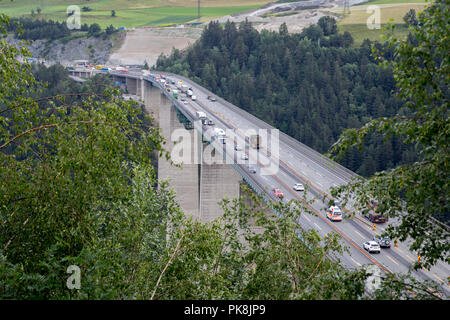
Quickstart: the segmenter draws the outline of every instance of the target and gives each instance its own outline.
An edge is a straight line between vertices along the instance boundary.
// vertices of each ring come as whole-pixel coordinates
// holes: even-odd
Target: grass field
[[[417,13],[424,10],[425,7],[430,5],[430,2],[426,2],[422,0],[375,0],[363,4],[352,6],[350,9],[350,14],[346,14],[338,23],[338,27],[341,32],[348,31],[351,33],[355,41],[355,45],[359,45],[364,39],[377,40],[381,41],[381,35],[385,32],[381,29],[369,29],[366,24],[368,19],[374,12],[367,12],[368,5],[377,5],[380,9],[380,20],[381,28],[385,27],[388,22],[395,23],[395,28],[394,32],[397,37],[405,37],[408,33],[408,29],[403,20],[404,15],[411,9],[414,9]],[[330,11],[341,14],[343,9],[339,8]]]
[[[81,8],[86,6],[93,10],[86,12],[81,11],[81,24],[87,23],[88,24],[97,23],[104,28],[112,24],[114,27],[133,27],[154,26],[172,24],[178,24],[197,21],[197,0],[76,0],[16,0],[13,2],[6,0],[0,1],[0,12],[14,17],[25,16],[31,16],[31,11],[34,10],[36,16],[43,19],[51,19],[61,21],[67,20],[67,8],[71,5],[77,5]],[[201,21],[204,21],[257,8],[271,1],[263,0],[201,0]],[[117,16],[111,17],[111,11],[115,10]],[[37,8],[41,8],[41,13],[37,16]]]

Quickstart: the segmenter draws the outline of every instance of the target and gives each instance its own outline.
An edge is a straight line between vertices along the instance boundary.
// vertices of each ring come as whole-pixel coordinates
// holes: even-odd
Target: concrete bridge
[[[210,145],[210,141],[203,136],[201,123],[194,123],[197,117],[180,107],[180,101],[176,100],[155,81],[149,78],[145,78],[142,74],[130,72],[110,72],[113,82],[122,87],[130,94],[139,98],[144,102],[146,110],[150,113],[156,125],[160,128],[166,143],[164,148],[170,152],[174,149],[176,143],[175,138],[186,137],[182,142],[186,147],[183,151],[189,151],[188,155],[184,154],[182,158],[191,160],[182,163],[181,168],[175,166],[163,157],[158,158],[157,172],[159,181],[169,180],[170,186],[176,192],[176,200],[186,214],[190,214],[195,218],[205,222],[213,220],[224,213],[218,203],[224,198],[232,199],[240,197],[240,191],[243,178],[230,164],[209,164],[204,161],[203,156],[205,150]],[[97,73],[93,70],[84,70],[69,70],[69,75],[81,78],[87,78]],[[215,149],[208,148],[215,154]]]
[[[248,140],[245,133],[249,130],[275,130],[271,126],[241,109],[218,97],[216,102],[211,102],[207,97],[214,94],[190,80],[177,75],[168,75],[168,77],[192,87],[197,97],[196,102],[189,99],[186,104],[177,99],[157,80],[140,72],[129,72],[111,71],[109,73],[116,84],[122,86],[129,93],[143,100],[147,109],[158,124],[166,140],[166,149],[173,151],[172,156],[180,156],[183,160],[182,170],[171,166],[163,157],[158,160],[158,179],[169,179],[171,186],[177,194],[177,200],[185,212],[203,221],[209,221],[221,215],[222,211],[217,202],[224,198],[232,199],[240,197],[240,185],[246,182],[258,193],[268,200],[279,200],[272,191],[273,187],[280,188],[284,195],[283,201],[294,199],[302,201],[302,196],[291,187],[296,183],[302,182],[307,188],[306,200],[312,201],[310,208],[317,216],[303,214],[298,222],[304,230],[315,229],[322,237],[331,232],[335,232],[342,236],[342,242],[348,246],[350,252],[344,252],[340,258],[342,264],[348,268],[359,268],[365,265],[375,265],[384,273],[406,273],[416,260],[417,254],[409,250],[409,240],[398,243],[398,247],[383,251],[381,255],[373,256],[362,249],[362,243],[372,239],[374,235],[380,235],[385,229],[386,225],[378,225],[376,229],[348,203],[344,209],[345,213],[354,217],[338,223],[327,220],[325,213],[330,198],[330,188],[350,182],[357,175],[296,140],[282,133],[273,132],[268,135],[266,142],[258,152],[248,147]],[[418,279],[437,280],[441,282],[444,292],[449,293],[449,287],[446,281],[450,269],[448,263],[440,262],[429,270],[412,271]],[[212,129],[198,121],[195,111],[204,111],[215,123],[214,127],[227,130],[227,137],[234,135],[234,140],[245,149],[237,153],[232,143],[221,144],[215,137]],[[70,75],[82,78],[96,73],[91,71],[81,74],[76,70],[69,70]],[[189,152],[178,154],[179,144],[192,147],[182,149]],[[225,163],[211,161],[212,158],[226,159]],[[249,170],[251,161],[256,166],[256,171]],[[239,162],[240,156],[245,154],[248,160]],[[276,140],[278,144],[274,150],[272,142]],[[278,170],[270,171],[273,166]],[[181,137],[185,138],[177,143]]]

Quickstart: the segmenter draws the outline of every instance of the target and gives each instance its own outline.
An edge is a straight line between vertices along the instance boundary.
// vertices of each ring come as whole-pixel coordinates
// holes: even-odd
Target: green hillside
[[[114,27],[132,27],[155,26],[177,23],[177,24],[197,21],[198,14],[197,1],[193,0],[93,0],[16,0],[12,2],[0,0],[0,12],[14,17],[25,16],[31,16],[34,10],[34,17],[63,21],[67,19],[67,8],[72,5],[77,5],[81,11],[81,24],[87,23],[88,24],[97,23],[104,28],[112,24]],[[271,1],[266,0],[209,0],[206,5],[202,5],[200,11],[201,21],[204,21],[257,8]],[[81,10],[84,7],[88,7],[91,11],[85,11]],[[115,10],[115,17],[112,16],[112,10]],[[39,7],[40,13],[37,12]]]

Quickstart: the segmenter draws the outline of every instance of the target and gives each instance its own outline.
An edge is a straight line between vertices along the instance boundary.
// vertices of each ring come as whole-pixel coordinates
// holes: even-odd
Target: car
[[[182,96],[181,101],[185,102],[183,101],[187,100],[183,97]]]
[[[272,191],[275,196],[279,198],[283,198],[284,196],[283,192],[278,188],[273,188],[273,190]]]
[[[197,98],[195,95],[192,95],[191,98],[194,102]]]
[[[256,173],[257,172],[255,167],[253,166],[252,166],[247,167],[249,168],[250,173]]]
[[[211,126],[215,124],[214,123],[210,118],[207,123],[207,124]]]
[[[235,150],[238,151],[242,150],[242,148],[239,144],[235,144]]]
[[[216,101],[216,98],[212,96],[207,96],[207,99],[213,102]]]
[[[188,104],[188,101],[186,100],[183,101],[184,104]]]
[[[370,253],[380,253],[380,250],[381,252],[380,246],[377,242],[373,241],[368,241],[363,244],[364,249]]]
[[[339,207],[335,206],[332,206],[328,208],[327,213],[327,218],[333,221],[342,221],[342,212]]]
[[[391,246],[391,241],[388,237],[384,237],[374,236],[373,239],[373,241],[377,242],[380,246],[380,247],[385,248],[390,248]]]
[[[293,187],[294,190],[299,191],[305,191],[305,189],[303,185],[304,184],[298,183],[296,183]]]
[[[243,160],[248,160],[248,155],[244,153],[242,153],[241,158]]]

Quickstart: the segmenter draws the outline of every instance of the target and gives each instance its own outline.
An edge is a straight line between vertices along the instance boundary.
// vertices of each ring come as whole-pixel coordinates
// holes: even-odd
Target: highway
[[[143,79],[155,83],[174,102],[178,109],[194,122],[194,127],[204,135],[225,158],[235,160],[231,163],[238,173],[267,199],[278,200],[272,192],[272,188],[280,188],[284,194],[282,201],[288,201],[292,199],[303,201],[303,193],[293,190],[294,183],[302,183],[307,188],[306,199],[313,201],[309,208],[315,215],[304,213],[298,221],[302,228],[316,230],[322,237],[331,232],[339,234],[342,238],[342,243],[350,250],[338,257],[345,268],[354,269],[369,265],[376,265],[383,273],[406,273],[417,260],[417,254],[408,250],[410,241],[398,242],[398,247],[382,248],[380,254],[371,254],[363,249],[363,243],[373,239],[373,235],[381,235],[386,228],[386,224],[377,224],[374,231],[372,223],[358,213],[354,211],[350,203],[344,210],[344,219],[340,222],[331,222],[325,214],[330,196],[330,188],[349,183],[356,174],[323,156],[300,142],[280,132],[266,123],[215,95],[187,78],[163,72],[167,77],[190,87],[197,98],[195,102],[181,93],[180,97],[187,99],[186,103],[173,99],[172,95],[164,90],[164,85],[152,78],[144,75]],[[429,270],[423,269],[411,272],[417,279],[437,281],[448,298],[449,288],[450,265],[440,261]],[[267,143],[258,151],[249,147],[246,138],[253,129],[255,134],[261,129],[268,130]],[[227,130],[227,143],[221,146],[214,138],[213,127]],[[208,118],[214,121],[214,126],[201,125],[196,115],[196,111],[204,111]],[[142,79],[142,72],[119,73],[118,75]],[[232,134],[243,150],[235,151]],[[248,169],[249,163],[256,168],[256,173],[251,173]],[[248,154],[248,160],[241,160],[242,153]],[[218,100],[212,103],[207,96],[213,96]],[[176,90],[174,84],[168,86]],[[388,223],[396,223],[392,218]],[[328,197],[323,201],[323,196]]]
[[[349,253],[344,253],[340,258],[342,264],[350,269],[372,264],[377,265],[384,273],[406,273],[417,260],[417,254],[409,251],[407,243],[398,242],[398,247],[382,248],[381,254],[370,254],[364,250],[362,245],[365,241],[372,240],[374,235],[381,235],[386,227],[384,224],[376,224],[376,230],[373,230],[373,224],[363,217],[356,214],[354,218],[347,217],[342,222],[333,222],[326,218],[327,203],[322,202],[323,194],[329,194],[330,187],[346,184],[356,175],[338,164],[332,162],[313,150],[279,133],[279,155],[268,154],[267,149],[263,147],[259,152],[246,146],[245,133],[252,128],[256,132],[260,129],[275,129],[266,124],[261,125],[261,120],[253,121],[254,116],[246,115],[242,110],[238,112],[226,102],[200,86],[186,78],[168,74],[169,79],[181,80],[192,89],[197,98],[195,102],[183,95],[188,103],[179,103],[179,107],[189,110],[194,116],[196,111],[202,111],[206,113],[208,118],[213,120],[216,127],[234,132],[237,142],[244,150],[236,151],[230,138],[226,145],[225,152],[228,158],[236,159],[242,170],[246,170],[248,175],[253,175],[252,180],[266,188],[266,197],[272,200],[277,200],[272,193],[272,187],[280,188],[285,196],[282,201],[288,201],[292,199],[302,200],[303,196],[302,192],[294,191],[292,186],[299,182],[309,186],[306,199],[314,201],[310,208],[317,215],[303,214],[299,222],[302,228],[307,230],[313,228],[323,237],[330,232],[335,232],[342,236],[342,241],[349,249]],[[447,296],[450,290],[446,279],[450,274],[449,265],[441,261],[429,270],[424,269],[412,272],[418,279],[438,281]],[[249,173],[247,163],[256,166],[256,174]],[[241,152],[246,152],[249,158],[246,162],[241,159]],[[279,170],[272,174],[270,165],[279,167]],[[211,102],[206,96],[215,96],[217,101]],[[270,146],[271,142],[270,135],[266,146]],[[207,126],[203,126],[203,130],[207,132]],[[212,132],[205,135],[212,136]],[[173,90],[177,88],[172,85]]]

